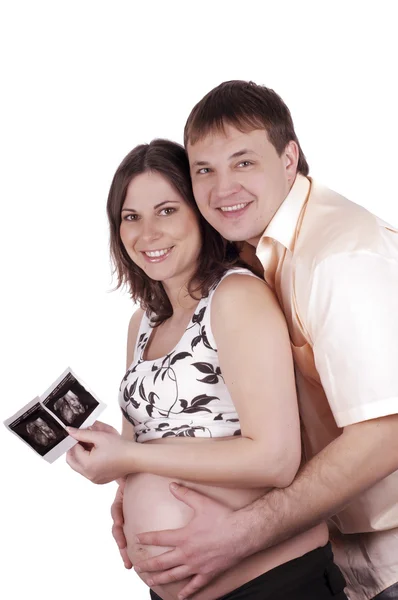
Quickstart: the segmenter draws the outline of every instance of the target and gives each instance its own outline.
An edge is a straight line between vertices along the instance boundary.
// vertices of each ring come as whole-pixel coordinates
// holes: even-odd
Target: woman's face
[[[135,177],[129,184],[121,213],[120,237],[131,260],[145,272],[151,279],[169,283],[173,280],[181,286],[188,281],[196,269],[201,246],[201,237],[198,219],[193,210],[162,175],[156,172],[146,172]]]

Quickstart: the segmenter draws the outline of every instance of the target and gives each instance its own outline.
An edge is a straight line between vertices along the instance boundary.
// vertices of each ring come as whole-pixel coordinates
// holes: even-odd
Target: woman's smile
[[[153,250],[141,251],[141,253],[148,262],[153,263],[157,263],[166,260],[170,255],[174,247],[173,246],[166,248],[157,250]]]
[[[122,207],[120,231],[121,240],[131,260],[143,269],[151,279],[164,282],[173,280],[180,285],[188,281],[197,267],[202,241],[198,218],[193,209],[176,190],[165,177],[156,172],[148,171],[135,176],[128,185],[126,196]]]

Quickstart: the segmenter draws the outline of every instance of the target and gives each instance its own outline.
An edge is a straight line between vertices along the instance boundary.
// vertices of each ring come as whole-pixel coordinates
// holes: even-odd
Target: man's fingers
[[[122,528],[113,526],[112,531],[113,536],[118,546],[120,554],[126,569],[131,569],[133,565],[128,555],[127,550],[127,542]]]
[[[187,565],[183,565],[166,571],[157,573],[151,573],[148,578],[145,578],[148,585],[152,587],[155,585],[166,584],[175,582],[180,581],[192,575],[191,569]]]
[[[117,493],[117,494],[113,503],[111,507],[111,516],[113,520],[115,525],[119,526],[123,526],[124,524],[123,503],[123,499],[121,494]]]
[[[112,527],[112,534],[120,550],[126,548],[127,544],[126,538],[122,527],[119,525],[114,524]]]
[[[203,505],[207,498],[202,494],[184,486],[182,486],[173,482],[170,485],[170,490],[173,495],[179,500],[183,502],[190,507],[195,511]]]
[[[141,533],[137,534],[137,540],[139,544],[146,545],[150,545],[166,547],[173,547],[177,546],[184,541],[185,537],[185,527],[180,529],[165,530]]]
[[[124,565],[126,569],[131,569],[133,565],[128,555],[126,548],[121,548],[119,547],[120,554],[122,558]]]
[[[157,556],[135,563],[135,567],[138,572],[149,573],[163,571],[183,566],[184,561],[181,555],[181,552],[177,549],[172,549],[161,554]]]
[[[115,525],[121,527],[124,525],[123,507],[121,502],[116,504],[114,503],[111,508],[111,515]]]
[[[198,574],[192,578],[186,586],[179,592],[178,597],[179,600],[184,600],[190,597],[194,594],[200,590],[212,580],[212,577],[209,575],[204,575]],[[208,597],[208,600],[216,600],[216,597]]]
[[[113,521],[112,534],[118,546],[124,565],[126,569],[131,569],[133,565],[127,553],[127,541],[124,532],[123,495],[123,491],[125,480],[123,479],[117,491],[114,502],[111,507],[111,514]]]
[[[118,478],[116,481],[119,487],[118,489],[119,493],[119,494],[123,494],[127,478],[127,476],[125,476]]]

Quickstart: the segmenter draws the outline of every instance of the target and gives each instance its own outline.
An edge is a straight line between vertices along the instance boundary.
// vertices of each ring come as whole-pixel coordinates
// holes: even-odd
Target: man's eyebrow
[[[227,158],[229,160],[241,157],[241,156],[251,154],[255,154],[255,152],[246,148],[240,150],[235,152]],[[192,163],[192,167],[199,167],[197,166],[204,167],[209,166],[210,163],[207,161],[195,161]]]
[[[202,166],[200,167],[206,166],[210,164],[208,161],[195,161],[192,163],[192,167],[193,167]]]
[[[255,154],[255,152],[246,148],[243,149],[238,151],[229,156],[229,159],[238,158],[244,155],[251,154]]]

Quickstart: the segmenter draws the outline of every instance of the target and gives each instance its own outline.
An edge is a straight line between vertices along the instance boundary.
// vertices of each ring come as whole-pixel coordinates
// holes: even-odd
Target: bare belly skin
[[[149,474],[134,474],[128,476],[125,488],[123,505],[125,524],[124,529],[127,541],[127,550],[133,565],[144,558],[158,555],[170,548],[138,545],[135,541],[135,535],[141,532],[184,527],[191,519],[193,512],[191,508],[174,498],[169,489],[169,484],[174,480],[222,502],[234,509],[238,509],[252,502],[267,490],[250,489],[222,488]],[[222,575],[198,596],[198,600],[206,600],[210,594],[220,597],[265,572],[327,543],[328,539],[328,530],[326,524],[322,524],[277,546],[249,557],[240,563],[239,568],[233,568]],[[177,600],[177,594],[185,586],[186,580],[156,587],[153,590],[164,600]],[[201,438],[166,438],[145,443],[176,443],[181,444],[202,442]]]

